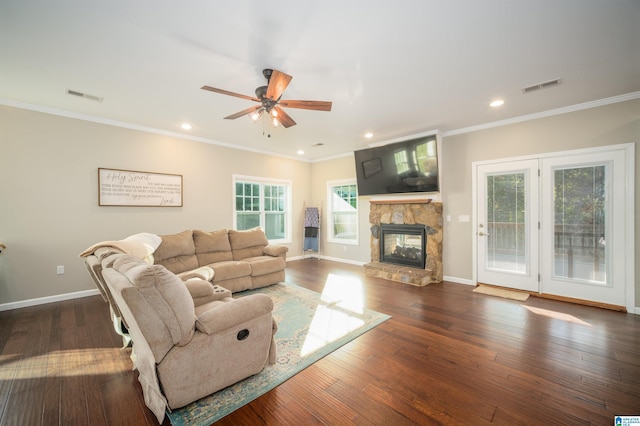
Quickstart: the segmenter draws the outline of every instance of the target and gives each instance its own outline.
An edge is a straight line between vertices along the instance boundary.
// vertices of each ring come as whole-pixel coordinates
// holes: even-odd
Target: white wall
[[[0,306],[14,302],[95,289],[78,254],[95,242],[122,238],[140,232],[167,234],[189,229],[213,230],[232,227],[232,174],[288,179],[293,182],[293,209],[301,214],[294,216],[294,233],[289,256],[299,256],[302,251],[302,205],[310,202],[310,163],[292,160],[68,118],[9,107],[0,107],[0,240],[8,246],[0,256]],[[177,174],[183,175],[184,193],[183,207],[99,207],[97,192],[97,171],[99,167]],[[65,265],[65,275],[56,275],[57,265]]]

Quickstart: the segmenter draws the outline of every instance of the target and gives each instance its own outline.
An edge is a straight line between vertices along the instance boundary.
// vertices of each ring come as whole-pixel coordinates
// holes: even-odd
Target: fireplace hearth
[[[380,262],[414,267],[424,269],[426,260],[426,250],[427,226],[420,224],[411,225],[403,224],[381,224],[380,229]]]

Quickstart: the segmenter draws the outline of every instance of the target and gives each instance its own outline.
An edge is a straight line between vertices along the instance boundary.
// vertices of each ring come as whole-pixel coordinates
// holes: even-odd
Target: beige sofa
[[[285,273],[287,247],[269,244],[263,231],[259,227],[250,230],[240,231],[222,229],[210,232],[195,230],[188,230],[175,234],[160,236],[146,233],[136,234],[121,240],[99,242],[84,250],[80,255],[84,259],[88,272],[103,297],[110,305],[111,315],[115,331],[122,336],[125,347],[130,343],[126,320],[122,315],[118,306],[105,283],[102,272],[102,260],[114,253],[131,254],[150,263],[160,264],[184,280],[202,279],[221,286],[229,290],[233,293],[248,289],[261,287],[284,281]]]
[[[161,236],[162,242],[153,254],[154,262],[164,266],[169,270],[184,279],[195,277],[205,279],[228,289],[233,293],[244,290],[262,287],[284,281],[287,246],[270,245],[263,231],[259,227],[244,231],[228,230],[224,229],[211,232],[197,230],[188,230],[175,234]]]
[[[276,329],[272,316],[273,303],[267,295],[256,294],[236,299],[231,299],[231,292],[201,279],[182,280],[161,265],[151,265],[134,256],[123,254],[111,254],[102,259],[102,277],[128,328],[132,341],[132,358],[138,373],[146,404],[162,424],[166,408],[178,408],[261,371],[267,363],[275,363],[275,344],[273,336]]]

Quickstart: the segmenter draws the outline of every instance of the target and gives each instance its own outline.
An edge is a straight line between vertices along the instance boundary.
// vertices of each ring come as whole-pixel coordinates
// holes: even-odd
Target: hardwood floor
[[[334,352],[271,391],[218,422],[222,425],[351,425],[457,424],[466,425],[613,425],[614,415],[640,415],[640,316],[533,297],[524,303],[472,293],[474,287],[446,282],[420,288],[365,276],[362,267],[314,259],[287,262],[287,281],[321,292],[328,278],[361,281],[367,308],[392,315],[391,319]],[[0,313],[0,425],[157,425],[155,417],[147,410],[127,349],[120,349],[121,339],[112,331],[107,304],[96,296]]]

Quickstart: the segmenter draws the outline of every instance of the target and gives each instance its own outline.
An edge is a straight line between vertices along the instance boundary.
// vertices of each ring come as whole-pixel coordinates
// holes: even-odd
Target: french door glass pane
[[[554,256],[554,274],[556,278],[582,280],[598,284],[606,284],[606,247],[605,206],[606,200],[605,169],[604,165],[582,167],[554,169],[554,243],[555,247]]]
[[[526,218],[525,209],[525,188],[526,172],[515,172],[517,173],[487,175],[487,228],[485,237],[487,246],[486,268],[491,270],[504,271],[523,274],[527,273],[526,267],[528,263]]]

